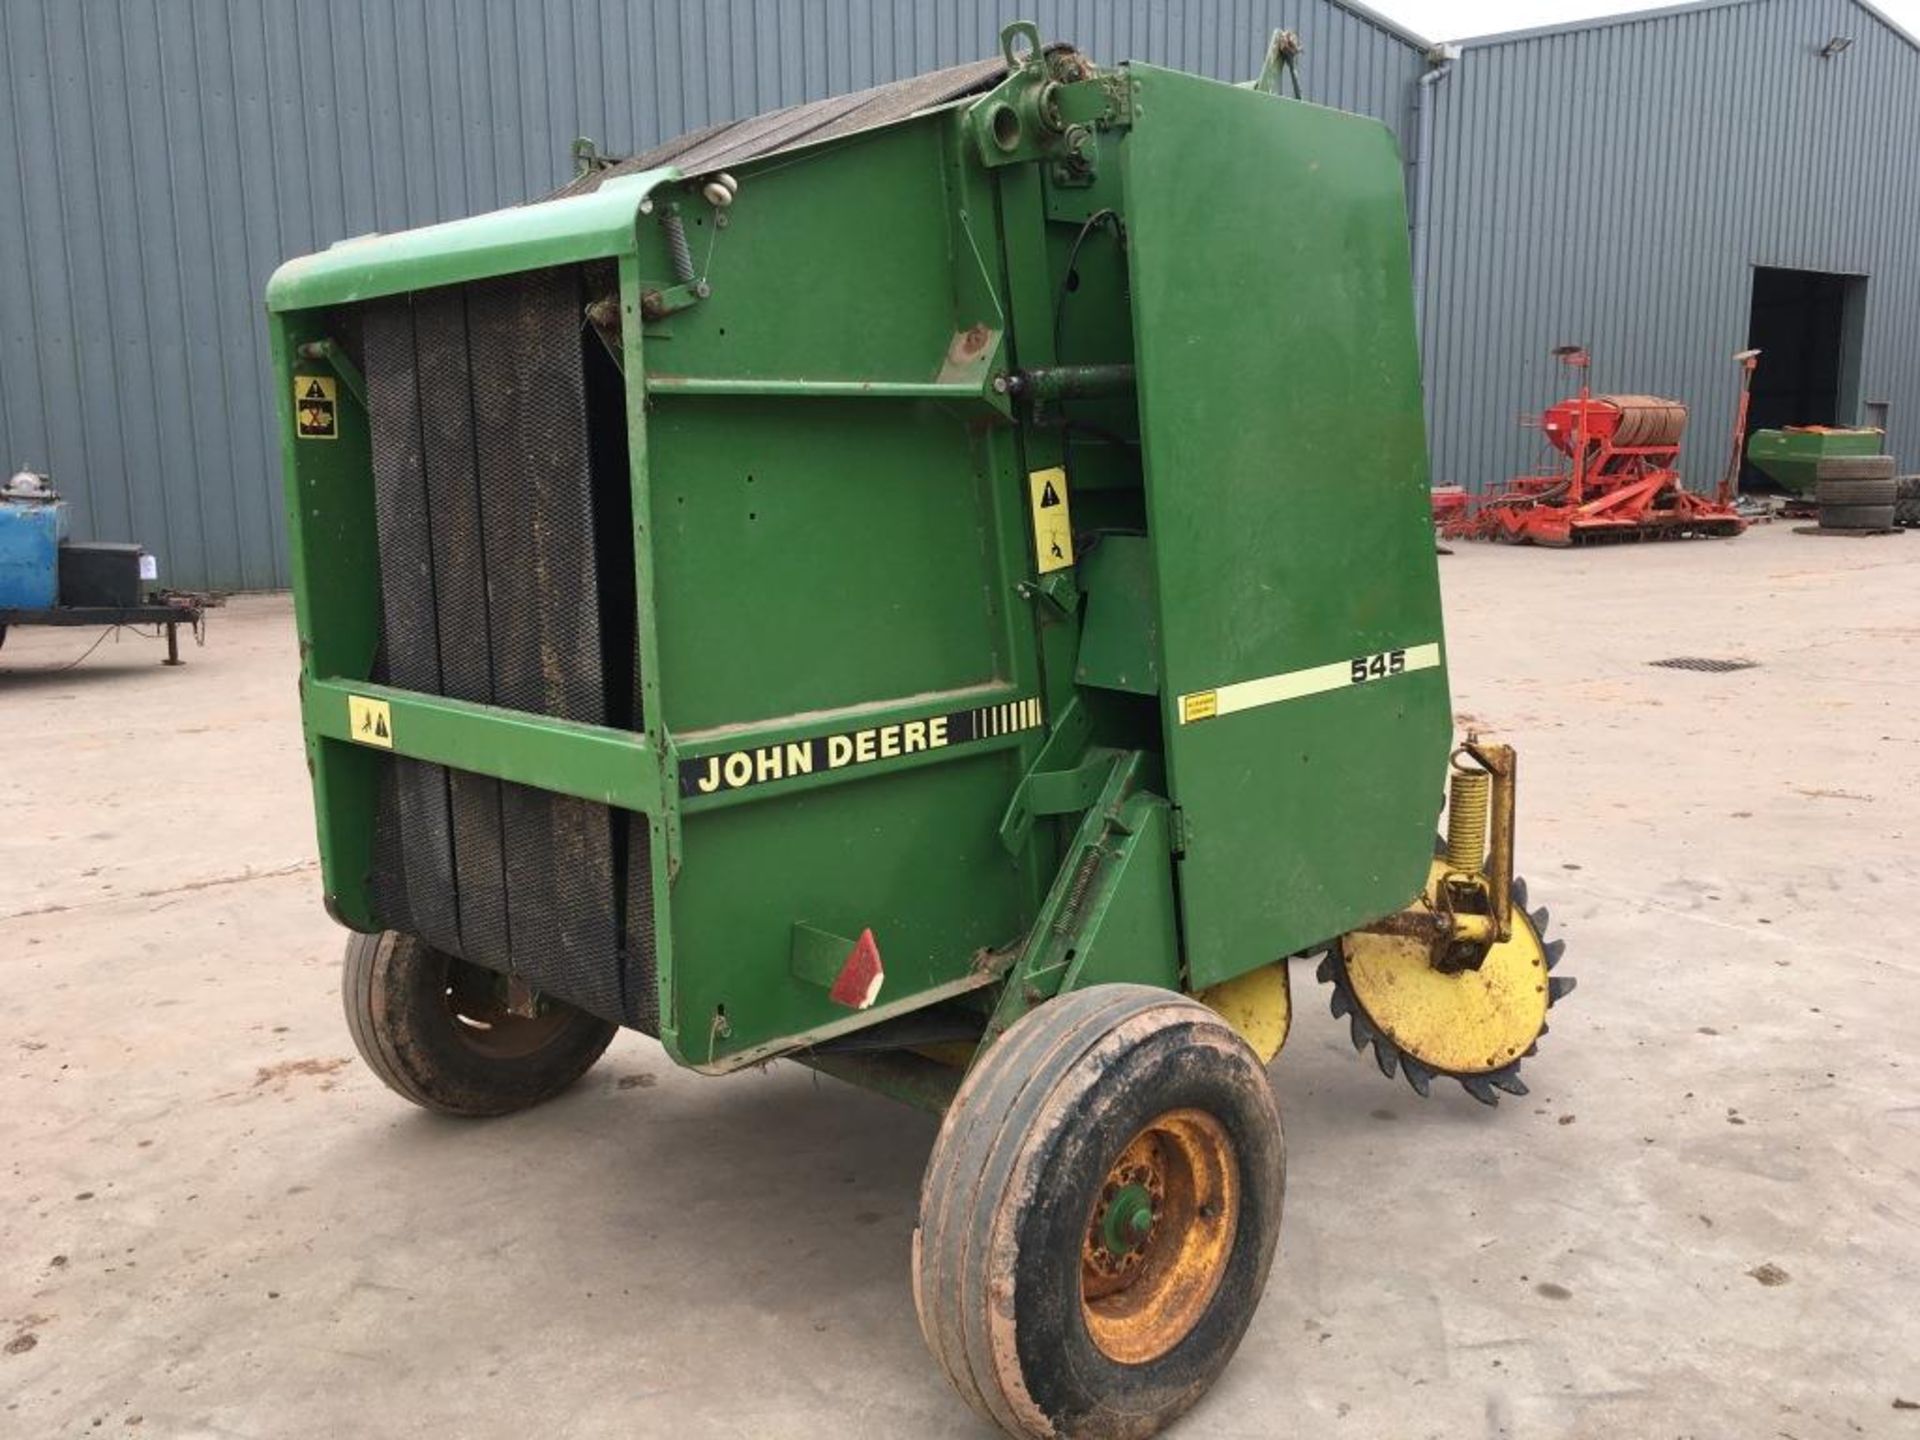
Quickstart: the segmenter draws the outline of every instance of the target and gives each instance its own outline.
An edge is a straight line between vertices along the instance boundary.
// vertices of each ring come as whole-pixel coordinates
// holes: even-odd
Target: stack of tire
[[[1896,497],[1899,492],[1893,457],[1883,456],[1830,456],[1816,462],[1816,493],[1820,530],[1867,531],[1887,531],[1895,528]]]
[[[1904,528],[1920,528],[1920,474],[1896,477],[1896,492],[1894,524]]]

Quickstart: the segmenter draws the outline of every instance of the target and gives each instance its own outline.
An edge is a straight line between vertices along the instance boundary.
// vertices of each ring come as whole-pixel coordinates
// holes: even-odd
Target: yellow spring
[[[1485,771],[1456,769],[1452,774],[1448,809],[1447,864],[1454,872],[1477,873],[1481,868],[1487,840],[1489,810],[1493,777]]]

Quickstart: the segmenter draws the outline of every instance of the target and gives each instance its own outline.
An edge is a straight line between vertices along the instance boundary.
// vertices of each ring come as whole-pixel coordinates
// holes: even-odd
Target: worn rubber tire
[[[1893,457],[1886,455],[1866,456],[1831,456],[1817,460],[1815,468],[1816,483],[1832,480],[1868,480],[1889,479],[1895,475],[1897,467]]]
[[[1893,527],[1895,507],[1891,503],[1874,505],[1860,504],[1840,504],[1822,503],[1819,513],[1819,526],[1823,529],[1844,529],[1885,530]]]
[[[1920,526],[1920,474],[1896,477],[1895,524],[1904,527]]]
[[[1232,1357],[1259,1302],[1276,1247],[1284,1186],[1284,1140],[1271,1086],[1257,1057],[1215,1012],[1178,993],[1139,985],[1099,985],[1043,1004],[1016,1023],[974,1066],[947,1112],[926,1173],[913,1243],[914,1299],[927,1345],[953,1385],[978,1413],[1014,1435],[1125,1439],[1153,1435],[1200,1399]],[[1203,1110],[1226,1132],[1238,1181],[1238,1220],[1204,1307],[1170,1350],[1142,1363],[1116,1363],[1094,1343],[1082,1309],[1081,1250],[1110,1166],[1141,1128],[1182,1108]]]
[[[475,1046],[469,1027],[455,1015],[447,997],[453,967],[467,965],[414,937],[389,931],[378,935],[355,934],[347,945],[342,977],[343,1004],[350,1033],[363,1062],[394,1092],[428,1110],[461,1117],[498,1116],[526,1109],[554,1097],[577,1081],[604,1052],[619,1027],[554,1000],[540,1023],[551,1032],[526,1054],[490,1055]]]
[[[1880,477],[1822,479],[1817,482],[1817,498],[1820,504],[1881,506],[1896,504],[1897,488],[1895,478],[1889,475]]]

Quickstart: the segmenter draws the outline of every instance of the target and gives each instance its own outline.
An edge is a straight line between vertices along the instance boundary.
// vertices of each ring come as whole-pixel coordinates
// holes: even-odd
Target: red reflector
[[[829,991],[829,996],[835,1003],[857,1010],[869,1008],[877,997],[884,981],[884,968],[871,928],[864,929]]]

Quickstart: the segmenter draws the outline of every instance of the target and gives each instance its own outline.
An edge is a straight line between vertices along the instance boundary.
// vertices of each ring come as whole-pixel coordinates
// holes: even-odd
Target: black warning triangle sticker
[[[1039,504],[1041,509],[1060,506],[1061,501],[1059,495],[1051,481],[1046,481]]]
[[[327,398],[326,393],[318,380],[311,380],[303,398],[322,400]]]

